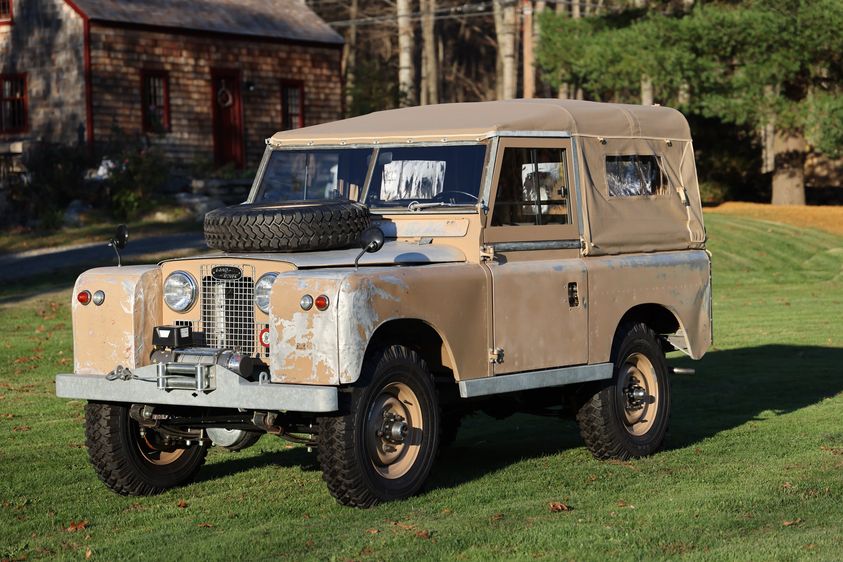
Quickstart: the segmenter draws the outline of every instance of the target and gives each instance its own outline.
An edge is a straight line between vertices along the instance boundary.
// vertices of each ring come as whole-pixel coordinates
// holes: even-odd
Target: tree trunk
[[[358,0],[350,0],[349,11],[349,17],[350,23],[348,29],[343,52],[343,63],[345,98],[345,113],[348,114],[353,105],[354,97],[355,76],[357,44],[357,26],[356,22],[358,15]]]
[[[501,59],[501,74],[498,78],[502,84],[501,91],[501,99],[515,99],[517,92],[516,30],[517,22],[517,4],[501,5],[502,19],[501,29],[498,35],[498,48]],[[495,4],[500,4],[502,0],[495,0]]]
[[[641,90],[641,105],[645,106],[649,106],[653,105],[654,101],[654,93],[652,79],[646,75],[641,75],[641,82],[640,86]]]
[[[413,58],[414,42],[413,26],[410,18],[412,11],[412,5],[411,0],[396,0],[398,31],[399,57],[399,104],[403,107],[416,105],[416,95],[414,83],[415,79],[415,71]]]
[[[422,54],[424,82],[422,95],[426,98],[423,103],[434,104],[439,103],[439,80],[437,46],[434,16],[436,8],[436,0],[420,0],[422,8],[422,30],[423,52]]]
[[[495,29],[496,49],[496,99],[504,99],[504,83],[503,76],[504,72],[503,51],[504,22],[502,0],[493,0],[493,12]]]
[[[775,168],[773,172],[772,185],[772,205],[805,205],[804,167],[807,153],[807,147],[804,137],[801,133],[781,131],[776,130],[773,146]]]
[[[523,98],[533,98],[535,91],[535,68],[533,44],[533,9],[532,0],[524,0],[522,8],[523,12]]]

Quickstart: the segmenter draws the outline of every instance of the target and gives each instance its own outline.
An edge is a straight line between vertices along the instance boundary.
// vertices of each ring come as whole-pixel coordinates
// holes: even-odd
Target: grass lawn
[[[456,443],[436,464],[428,489],[418,497],[364,511],[337,506],[324,487],[312,453],[269,436],[241,454],[213,450],[196,484],[155,497],[124,498],[107,491],[88,464],[83,437],[83,403],[54,398],[53,374],[72,368],[68,289],[37,299],[4,304],[0,314],[0,558],[187,559],[229,559],[238,558],[398,560],[445,559],[650,560],[672,558],[695,560],[841,560],[843,554],[843,236],[717,212],[706,216],[715,271],[715,346],[700,363],[674,357],[673,364],[696,367],[696,375],[673,377],[673,416],[666,450],[650,458],[628,462],[597,462],[586,452],[571,421],[518,416],[500,422],[479,415],[466,421]],[[565,502],[572,510],[551,513],[549,502]]]

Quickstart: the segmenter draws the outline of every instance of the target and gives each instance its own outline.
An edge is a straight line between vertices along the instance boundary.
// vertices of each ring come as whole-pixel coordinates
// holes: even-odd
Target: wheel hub
[[[649,395],[646,389],[641,385],[636,377],[633,375],[630,379],[630,383],[624,388],[624,392],[627,401],[626,408],[629,411],[635,411],[643,408]]]
[[[625,360],[618,387],[620,405],[623,409],[625,426],[630,435],[641,436],[647,433],[652,426],[660,407],[660,394],[654,366],[646,356],[640,353],[633,353]]]
[[[392,444],[402,444],[406,438],[409,430],[409,426],[406,422],[404,417],[391,411],[384,411],[383,418],[383,423],[380,429],[376,433],[379,437]]]

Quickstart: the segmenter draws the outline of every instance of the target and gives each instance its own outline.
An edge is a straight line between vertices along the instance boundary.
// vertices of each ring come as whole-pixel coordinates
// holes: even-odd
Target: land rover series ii
[[[79,276],[73,297],[74,373],[56,376],[58,396],[86,400],[86,439],[91,462],[106,486],[121,494],[153,494],[189,481],[197,474],[211,443],[238,450],[266,432],[315,447],[329,492],[342,504],[363,507],[416,494],[429,474],[438,450],[454,438],[461,416],[475,408],[496,414],[566,408],[576,416],[586,445],[595,457],[623,459],[651,454],[662,446],[671,406],[667,350],[678,349],[698,360],[712,342],[710,270],[690,130],[682,114],[669,108],[554,100],[514,100],[398,109],[276,134],[270,139],[246,204],[209,212],[204,223],[208,245],[222,252],[150,265],[96,268]]]

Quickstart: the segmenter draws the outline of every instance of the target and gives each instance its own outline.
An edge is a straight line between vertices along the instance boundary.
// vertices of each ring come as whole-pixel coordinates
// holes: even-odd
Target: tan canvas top
[[[575,136],[630,137],[679,140],[691,140],[690,131],[686,120],[680,112],[667,107],[601,103],[575,100],[541,99],[521,99],[515,100],[471,103],[440,104],[383,111],[335,122],[276,133],[270,141],[277,145],[317,143],[363,143],[416,140],[462,140],[482,138],[489,133],[509,131],[529,132],[534,131],[565,131]]]

